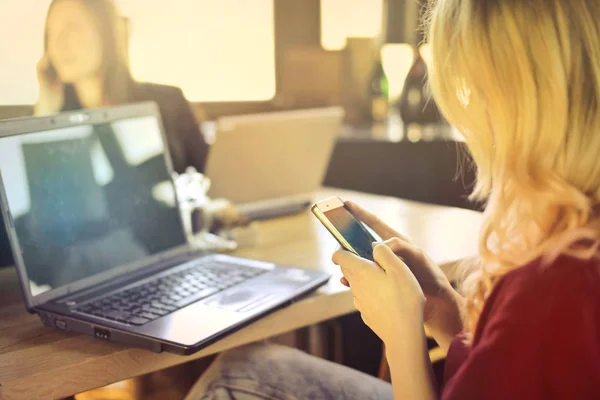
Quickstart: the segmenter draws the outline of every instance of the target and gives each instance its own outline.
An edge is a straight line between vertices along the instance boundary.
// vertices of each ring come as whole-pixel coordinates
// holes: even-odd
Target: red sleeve
[[[494,290],[487,302],[478,325],[470,353],[446,384],[443,391],[443,399],[529,399],[600,399],[600,275],[597,266],[561,265],[549,273],[540,274],[539,269],[526,267],[505,278]]]

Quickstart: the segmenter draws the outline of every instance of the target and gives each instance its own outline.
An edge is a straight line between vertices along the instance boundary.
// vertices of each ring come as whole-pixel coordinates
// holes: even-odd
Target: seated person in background
[[[461,292],[454,290],[440,268],[401,234],[355,204],[348,206],[385,241],[374,246],[374,263],[340,250],[332,258],[340,266],[364,321],[385,342],[393,386],[360,373],[283,347],[256,345],[221,355],[190,393],[189,400],[248,399],[466,399],[600,399],[600,135],[600,3],[596,0],[440,0],[433,2],[429,32],[433,59],[430,78],[435,98],[446,118],[463,133],[479,172],[473,198],[486,201],[485,219],[479,240],[479,262],[469,268]],[[441,391],[433,376],[423,325],[424,323],[442,349],[449,349]]]
[[[155,101],[159,106],[175,171],[182,174],[188,166],[194,166],[198,171],[203,171],[209,147],[204,140],[188,103],[179,88],[155,84],[135,82],[128,68],[122,35],[119,29],[119,18],[117,10],[112,0],[52,0],[47,16],[44,41],[45,53],[38,65],[38,78],[40,86],[39,100],[34,109],[36,116],[65,111],[147,101]]]
[[[155,101],[159,107],[175,172],[182,173],[189,166],[193,166],[199,171],[203,171],[209,147],[203,137],[188,103],[179,88],[155,84],[134,82],[128,69],[122,34],[119,30],[119,16],[112,0],[53,0],[47,15],[44,40],[45,53],[38,65],[39,99],[33,110],[36,115],[44,115],[73,110],[147,101]],[[7,236],[2,226],[0,234],[0,266],[13,264]],[[119,177],[118,181],[123,181],[123,177]]]

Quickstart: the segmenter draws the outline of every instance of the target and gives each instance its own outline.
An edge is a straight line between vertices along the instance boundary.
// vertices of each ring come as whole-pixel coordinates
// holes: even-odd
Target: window
[[[375,37],[379,35],[382,29],[383,9],[383,0],[321,0],[321,43],[323,48],[327,50],[342,50],[346,45],[346,38],[351,37]]]
[[[0,66],[0,104],[8,105],[23,104],[32,104],[37,101],[38,93],[38,87],[36,75],[36,65],[43,53],[43,35],[45,16],[51,0],[1,0],[0,7],[0,54],[2,54],[2,62]]]
[[[190,101],[229,101],[270,100],[275,94],[275,60],[273,0],[138,0],[120,0],[121,9],[130,19],[130,59],[133,75],[138,80],[171,84],[181,87]]]
[[[175,85],[181,87],[190,101],[254,101],[271,99],[275,92],[274,0],[115,0],[122,12],[129,20],[130,37],[129,50],[131,68],[135,79],[140,80]],[[46,13],[51,0],[2,0],[0,14],[0,50],[4,56],[0,72],[0,104],[32,104],[37,101],[38,89],[36,78],[36,65],[43,53],[43,30]]]
[[[321,0],[321,46],[327,50],[341,50],[345,48],[347,38],[356,37],[377,38],[382,32],[384,13],[384,0]],[[406,77],[414,60],[414,56],[412,46],[406,43],[398,44],[383,44],[381,52],[382,63],[389,82],[389,91],[390,99],[394,102],[400,97]]]

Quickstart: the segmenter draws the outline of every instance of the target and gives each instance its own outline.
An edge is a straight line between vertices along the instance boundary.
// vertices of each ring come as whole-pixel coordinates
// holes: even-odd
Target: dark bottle
[[[430,124],[437,124],[444,121],[431,95],[427,82],[427,66],[419,51],[415,50],[416,58],[406,78],[401,96],[398,105],[400,115],[405,125],[414,123],[423,125]]]
[[[381,60],[378,59],[374,69],[369,88],[370,112],[371,121],[379,123],[384,122],[388,119],[389,103],[389,88],[388,79],[383,68]]]

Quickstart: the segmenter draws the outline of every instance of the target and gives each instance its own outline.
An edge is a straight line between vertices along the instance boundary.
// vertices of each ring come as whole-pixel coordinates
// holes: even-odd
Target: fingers
[[[392,251],[392,249],[385,244],[379,244],[374,247],[373,251],[373,255],[374,259],[381,267],[384,271],[389,272],[390,269],[395,267],[398,263],[402,263],[401,259]]]
[[[353,280],[355,266],[363,260],[359,257],[358,257],[350,252],[342,249],[339,249],[333,254],[332,259],[333,263],[341,267],[343,273],[345,278],[349,284]]]
[[[379,218],[375,215],[356,204],[350,201],[346,201],[345,204],[356,217],[365,224],[376,232],[383,240],[387,240],[396,237],[402,236],[397,232],[385,223]]]
[[[46,52],[39,61],[36,68],[38,81],[44,87],[49,87],[55,90],[59,90],[62,88],[62,84],[57,77],[55,73],[50,74],[51,67],[52,65],[49,57]]]
[[[352,285],[353,280],[359,275],[364,276],[374,273],[383,273],[380,267],[372,262],[362,258],[348,251],[340,249],[333,254],[332,261],[341,268],[343,274],[349,285]]]
[[[424,262],[424,256],[423,252],[420,248],[409,242],[404,240],[401,238],[396,237],[385,241],[381,243],[385,245],[391,249],[391,251],[408,263],[411,264]],[[376,247],[379,243],[378,243],[373,245]]]
[[[356,217],[365,224],[372,229],[384,240],[386,240],[392,237],[396,236],[391,228],[376,216],[368,211],[364,209],[355,203],[346,200],[345,204]]]
[[[332,258],[332,262],[335,264],[339,266],[343,264],[353,260],[353,257],[357,257],[356,256],[348,251],[341,248],[340,248],[334,252]]]
[[[37,65],[37,72],[40,73],[45,73],[50,66],[50,60],[47,54],[46,52],[38,62]]]
[[[47,53],[44,53],[43,55],[38,62],[38,67],[44,68],[48,66],[49,64],[49,58]]]

